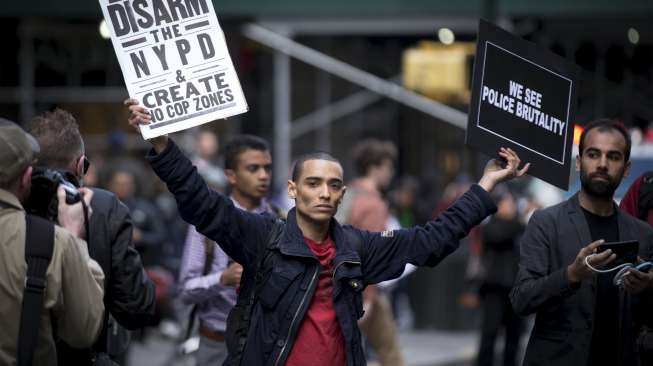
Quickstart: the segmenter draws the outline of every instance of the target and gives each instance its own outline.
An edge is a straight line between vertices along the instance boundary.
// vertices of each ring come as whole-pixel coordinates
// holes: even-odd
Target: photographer
[[[14,123],[0,119],[0,233],[0,297],[2,301],[0,308],[0,322],[4,330],[0,333],[0,365],[56,365],[56,351],[54,345],[54,337],[63,340],[75,347],[89,347],[97,337],[102,325],[104,307],[102,301],[103,274],[97,263],[89,258],[86,244],[82,239],[85,235],[82,203],[67,205],[64,189],[59,187],[57,193],[58,202],[57,211],[60,227],[41,219],[26,214],[22,204],[29,195],[34,160],[39,148],[37,142]],[[85,201],[89,203],[93,196],[91,190],[79,189]],[[33,256],[35,252],[47,253],[40,257]],[[31,240],[43,236],[41,241]]]
[[[90,219],[89,228],[88,248],[90,256],[100,264],[106,276],[104,301],[107,311],[99,339],[92,347],[83,350],[71,349],[66,341],[57,344],[59,363],[69,365],[88,365],[109,355],[114,359],[124,353],[128,340],[127,332],[119,328],[115,321],[109,321],[109,314],[122,326],[131,330],[150,324],[153,320],[154,312],[154,286],[143,270],[140,257],[131,245],[133,226],[127,207],[108,191],[93,188],[94,195],[90,204],[94,213]],[[70,182],[77,187],[83,186],[83,179],[90,163],[85,154],[84,144],[75,118],[67,111],[57,109],[34,118],[27,128],[38,141],[41,147],[39,158],[39,165],[59,172]]]

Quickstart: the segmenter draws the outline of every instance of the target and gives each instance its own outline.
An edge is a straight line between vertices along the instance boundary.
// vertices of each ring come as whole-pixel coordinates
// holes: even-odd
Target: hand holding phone
[[[601,244],[597,247],[597,253],[600,253],[608,249],[610,249],[617,256],[616,261],[622,263],[636,263],[639,249],[639,242],[636,240],[631,240],[627,241],[613,242],[608,242]]]

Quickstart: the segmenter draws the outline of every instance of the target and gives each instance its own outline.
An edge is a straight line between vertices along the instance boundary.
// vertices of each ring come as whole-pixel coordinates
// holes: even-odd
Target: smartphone
[[[597,253],[603,252],[608,249],[611,249],[613,253],[617,255],[616,261],[626,263],[636,263],[639,249],[639,242],[636,240],[629,240],[631,241],[611,242],[606,242],[602,244],[597,247]]]

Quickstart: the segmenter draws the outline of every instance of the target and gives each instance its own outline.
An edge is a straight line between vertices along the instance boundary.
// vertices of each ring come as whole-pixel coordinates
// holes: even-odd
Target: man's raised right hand
[[[124,101],[124,105],[128,106],[129,112],[128,123],[140,132],[139,125],[146,125],[151,123],[151,117],[149,111],[145,108],[139,105],[139,102],[133,98],[129,98]],[[150,139],[148,139],[157,153],[161,153],[168,145],[168,135],[164,135]]]

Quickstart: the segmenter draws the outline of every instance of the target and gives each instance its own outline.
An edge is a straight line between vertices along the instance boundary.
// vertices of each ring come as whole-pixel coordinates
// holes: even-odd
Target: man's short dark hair
[[[57,108],[53,111],[49,111],[35,117],[27,124],[27,131],[35,137],[41,148],[37,163],[38,165],[56,168],[67,168],[70,163],[84,153],[84,143],[75,117],[70,113],[62,109]]]
[[[225,169],[236,170],[240,154],[249,149],[265,152],[269,152],[269,145],[265,140],[256,136],[243,134],[235,137],[226,144],[224,153],[225,155]]]
[[[380,165],[385,160],[395,161],[397,157],[397,150],[395,145],[389,141],[383,141],[376,139],[365,139],[357,144],[352,151],[352,155],[356,171],[359,176],[363,176],[366,175],[371,167]]]
[[[629,161],[631,149],[632,142],[629,134],[622,122],[615,120],[607,118],[603,118],[592,121],[585,126],[583,132],[581,133],[579,145],[579,156],[581,156],[584,150],[586,137],[590,130],[596,129],[600,132],[604,132],[612,130],[621,133],[625,139],[626,145],[624,153],[625,162]]]
[[[340,161],[327,152],[312,152],[314,153],[309,153],[299,156],[295,161],[293,165],[292,174],[292,180],[296,182],[299,178],[303,170],[303,166],[306,161],[313,160],[325,160],[335,162],[340,164]]]

